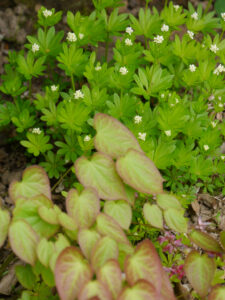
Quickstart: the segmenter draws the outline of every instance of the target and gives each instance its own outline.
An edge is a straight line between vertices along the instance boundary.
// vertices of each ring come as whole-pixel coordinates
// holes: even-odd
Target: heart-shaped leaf
[[[57,259],[54,272],[55,276],[56,286],[61,300],[73,300],[77,298],[79,291],[84,284],[91,280],[93,273],[91,268],[86,260],[82,256],[78,248],[72,246],[63,250]]]
[[[225,298],[225,286],[218,286],[214,288],[213,288],[208,297],[208,300],[224,300]]]
[[[100,202],[96,192],[92,189],[90,188],[86,188],[79,194],[77,190],[73,189],[70,190],[67,196],[66,203],[66,208],[68,213],[74,220],[79,228],[81,228],[90,227],[95,221],[98,214],[100,210]]]
[[[166,194],[158,194],[156,198],[157,203],[161,208],[165,210],[171,208],[173,208],[179,210],[183,210],[181,205],[179,201],[174,195],[168,194],[164,193]]]
[[[205,297],[207,295],[213,279],[216,268],[215,264],[213,259],[207,256],[206,254],[202,255],[200,254],[196,251],[191,251],[193,252],[190,252],[185,260],[184,269],[187,277],[189,281],[193,287],[201,297]]]
[[[108,115],[101,113],[97,113],[94,118],[94,128],[96,129],[97,133],[94,139],[95,148],[99,151],[105,153],[113,158],[117,158],[124,155],[129,149],[133,149],[142,152],[141,148],[137,140],[131,131],[130,131],[120,122],[116,119]]]
[[[55,208],[49,208],[44,206],[40,206],[38,209],[38,213],[42,220],[43,220],[50,224],[56,225],[60,222],[58,222],[57,212],[53,209]]]
[[[29,224],[22,220],[18,220],[12,222],[9,228],[9,239],[11,247],[14,253],[22,260],[32,265],[34,265],[37,257],[36,250],[39,239],[38,235],[37,234],[32,228]]]
[[[81,229],[78,234],[78,239],[79,245],[82,251],[82,252],[89,261],[91,258],[91,253],[93,248],[97,242],[101,237],[99,233],[96,230],[92,229]]]
[[[46,238],[42,238],[38,244],[37,247],[37,254],[38,258],[42,264],[46,267],[50,266],[49,265],[49,262],[52,255],[55,249],[54,247],[54,243],[52,241],[48,241]]]
[[[32,166],[27,168],[26,168],[24,172],[23,171],[22,181],[18,182],[19,181],[14,181],[10,184],[9,193],[11,199],[12,199],[15,203],[18,198],[26,198],[28,199],[36,196],[40,194],[44,194],[47,198],[51,199],[51,191],[48,177],[45,171],[42,167],[38,166]]]
[[[186,233],[187,231],[187,219],[182,215],[184,214],[183,211],[172,208],[171,208],[164,211],[164,216],[167,226],[171,229],[178,232],[182,233]]]
[[[156,205],[150,205],[149,203],[145,203],[143,210],[144,216],[147,222],[154,227],[158,228],[163,229],[163,219],[162,212],[158,206]]]
[[[162,193],[162,185],[163,179],[160,174],[158,170],[152,161],[144,154],[138,151],[130,149],[124,156],[119,158],[116,163],[116,168],[118,173],[125,183],[129,185],[140,192],[150,194],[155,194]]]
[[[8,233],[8,231],[10,220],[10,215],[8,211],[6,210],[2,210],[4,209],[0,208],[0,227],[1,225],[0,234],[0,246],[1,248],[4,243]]]
[[[96,280],[92,280],[94,281],[90,281],[84,285],[80,292],[78,296],[78,300],[86,300],[90,299],[97,300],[112,300],[112,298],[111,294],[107,288],[103,283]]]
[[[161,289],[161,296],[160,300],[176,300],[173,289],[172,285],[165,271],[163,270],[162,286]]]
[[[117,300],[160,300],[159,295],[153,285],[148,282],[149,281],[143,280],[139,280],[131,287],[125,287],[119,296]]]
[[[77,233],[78,228],[74,219],[65,213],[63,212],[61,212],[58,216],[58,221],[62,227],[70,231],[76,232]]]
[[[118,200],[122,199],[126,200],[126,196],[124,184],[122,182],[120,178],[117,174],[115,169],[115,165],[113,161],[110,157],[98,152],[93,155],[91,159],[89,160],[84,156],[80,158],[75,162],[75,166],[76,174],[80,182],[86,187],[90,187],[94,188],[97,192],[100,198],[107,200]]]
[[[195,244],[205,250],[217,253],[222,253],[223,251],[223,250],[218,242],[212,237],[206,233],[203,232],[199,230],[193,230],[189,235],[190,240]]]
[[[104,212],[118,222],[118,223],[123,229],[128,230],[130,226],[132,217],[132,210],[130,206],[126,201],[122,200],[118,200],[116,201],[109,201],[105,202],[104,207]]]

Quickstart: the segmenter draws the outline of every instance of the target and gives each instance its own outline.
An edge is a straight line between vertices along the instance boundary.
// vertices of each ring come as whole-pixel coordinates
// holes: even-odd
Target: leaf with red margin
[[[116,221],[111,217],[103,213],[100,213],[97,217],[96,221],[97,225],[97,230],[101,235],[110,237],[119,243],[124,243],[129,244],[129,242],[125,234],[122,229]]]
[[[169,279],[165,271],[163,270],[162,284],[161,291],[161,296],[160,300],[176,300],[176,298],[174,294],[173,288]]]
[[[92,250],[91,257],[91,264],[94,270],[96,271],[104,265],[108,260],[113,259],[117,259],[118,257],[118,247],[116,241],[111,238],[107,236],[106,236],[104,237],[103,237],[99,240],[98,241],[95,246]]]
[[[19,181],[13,181],[10,185],[9,189],[9,193],[10,197],[13,201],[15,203],[17,199],[22,197],[27,199],[33,197],[37,196],[40,194],[44,194],[47,198],[51,199],[51,192],[49,180],[47,175],[45,171],[42,167],[35,165],[36,166],[31,166],[25,169],[22,176],[22,181],[18,182]]]
[[[217,286],[213,288],[208,297],[208,300],[224,300],[225,298],[225,286]]]
[[[173,230],[182,233],[186,233],[188,229],[188,219],[184,217],[184,213],[183,211],[172,208],[170,208],[164,211],[164,215],[165,221],[168,227]]]
[[[154,286],[147,281],[142,279],[143,280],[139,280],[131,287],[125,287],[122,291],[117,300],[160,300],[159,295],[156,290]]]
[[[221,231],[220,234],[220,242],[224,250],[225,250],[225,231]]]
[[[56,287],[59,294],[61,300],[72,300],[76,299],[81,288],[85,284],[92,278],[93,272],[87,261],[83,257],[80,252],[78,248],[72,246],[68,247],[61,252],[57,259],[54,272],[55,276]]]
[[[137,140],[131,131],[120,122],[116,119],[108,115],[101,113],[97,113],[94,118],[94,128],[96,129],[97,133],[94,139],[95,148],[99,151],[105,153],[113,158],[117,158],[124,155],[130,149],[134,149],[143,152]]]
[[[208,257],[206,254],[202,255],[200,254],[196,251],[191,251],[188,255],[185,260],[184,267],[185,272],[188,279],[191,284],[196,291],[201,297],[205,297],[207,295],[213,279],[216,268],[213,258]]]
[[[222,253],[223,251],[223,250],[218,242],[212,237],[206,233],[203,232],[199,230],[193,230],[189,235],[190,240],[195,244],[205,250],[217,253]]]
[[[143,212],[145,219],[148,223],[154,227],[158,228],[163,229],[163,217],[161,209],[156,205],[155,204],[151,205],[150,203],[145,203],[143,208]]]
[[[116,221],[118,222],[118,223],[123,229],[128,230],[130,226],[132,218],[132,210],[129,204],[124,200],[116,200],[114,201],[109,201],[105,202],[104,207],[104,213],[105,213],[110,216]]]
[[[9,225],[10,223],[10,215],[8,211],[6,210],[2,210],[4,209],[0,208],[0,227],[1,225],[0,234],[0,246],[1,248],[4,243],[7,237]]]
[[[106,200],[115,200],[126,199],[126,194],[124,185],[117,173],[116,173],[114,161],[108,156],[102,153],[96,152],[90,160],[83,156],[76,160],[75,165],[76,175],[81,183],[86,187],[90,187],[94,188],[97,192],[100,198]]]
[[[160,292],[162,285],[163,270],[160,259],[153,245],[150,241],[146,239],[138,244],[135,250],[133,255],[130,255],[126,257],[124,269],[126,274],[127,282],[131,285],[135,284],[139,279],[144,279],[150,282],[155,287],[157,292],[160,294]]]
[[[37,257],[36,250],[39,240],[39,238],[37,234],[28,223],[22,220],[17,220],[12,222],[9,228],[9,239],[11,247],[14,253],[22,260],[32,265],[34,265],[36,261]]]
[[[74,219],[66,214],[67,213],[61,212],[58,216],[58,220],[61,226],[67,230],[72,231],[77,233],[78,232],[78,228]]]
[[[82,289],[80,291],[78,296],[78,300],[112,300],[112,298],[111,294],[105,285],[103,285],[103,283],[96,280],[92,280],[94,281],[90,281],[84,285]]]
[[[91,257],[91,253],[93,248],[97,242],[101,237],[101,236],[96,230],[92,229],[81,229],[78,234],[78,242],[84,256],[85,256],[89,261]]]
[[[116,163],[116,168],[119,175],[123,180],[124,182],[140,192],[150,194],[155,194],[162,193],[162,188],[163,178],[154,164],[145,154],[135,150],[131,149],[130,148],[124,156],[119,158]]]
[[[79,195],[77,190],[76,189],[72,189],[68,192],[66,200],[66,209],[68,213],[68,215],[72,217],[76,223],[79,228],[85,228],[89,227],[93,225],[100,210],[100,202],[96,192],[91,188],[85,188]]]
[[[116,260],[109,260],[99,269],[97,273],[97,277],[98,281],[102,282],[108,289],[111,293],[113,297],[113,299],[117,299],[118,296],[122,288],[122,273],[119,264]]]

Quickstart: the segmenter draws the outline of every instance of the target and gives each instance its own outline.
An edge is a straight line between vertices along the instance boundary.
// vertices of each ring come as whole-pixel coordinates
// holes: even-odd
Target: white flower
[[[214,129],[217,125],[218,124],[214,121],[212,121],[211,124]]]
[[[127,32],[130,36],[133,32],[133,28],[131,27],[127,27],[125,31],[126,31],[126,34]]]
[[[219,50],[219,49],[216,44],[212,44],[210,48],[211,51],[215,53]]]
[[[119,71],[122,75],[126,75],[128,72],[127,68],[125,67],[121,67]]]
[[[161,94],[161,98],[164,98],[166,96],[163,94]]]
[[[195,72],[196,70],[196,66],[194,64],[190,64],[192,65],[189,65],[189,69],[191,72]]]
[[[222,105],[224,104],[220,103],[217,105],[222,108],[224,106]]]
[[[171,102],[170,106],[173,107],[176,105],[172,103]]]
[[[56,90],[57,92],[58,88],[56,85],[52,85],[51,87],[51,91],[55,92]]]
[[[79,33],[78,37],[79,35],[79,39],[83,39],[84,38],[84,34],[83,33]]]
[[[169,93],[168,96],[171,97],[171,93]]]
[[[214,100],[215,98],[216,97],[212,94],[208,99],[210,101]]]
[[[198,20],[198,13],[196,12],[194,12],[191,16],[192,19],[197,20]]]
[[[220,95],[218,98],[218,100],[221,100],[222,99]]]
[[[161,28],[161,31],[164,32],[168,32],[169,30],[169,26],[165,24],[163,24]]]
[[[159,44],[163,42],[164,41],[164,37],[159,35],[158,34],[155,38],[154,36],[154,42]]]
[[[171,130],[166,130],[168,131],[164,131],[167,136],[171,136]]]
[[[213,73],[217,75],[218,75],[223,72],[225,72],[225,68],[222,64],[218,64],[220,65],[215,69]]]
[[[203,145],[204,150],[207,151],[209,150],[209,146],[207,145]]]
[[[181,7],[178,5],[173,5],[173,6],[176,12],[177,11],[179,11],[177,10]]]
[[[142,121],[142,116],[136,115],[134,118],[134,123],[137,124],[141,123]]]
[[[41,132],[40,128],[33,128],[32,131],[32,133],[40,135],[38,134],[41,134]]]
[[[225,21],[225,12],[220,14],[222,15],[221,16],[224,21]]]
[[[146,137],[146,133],[141,133],[140,131],[138,134],[138,138],[144,141],[145,141]]]
[[[176,104],[180,102],[179,101],[177,98],[175,100]]]
[[[75,99],[84,98],[84,95],[81,90],[77,90],[74,94],[74,97]]]
[[[187,33],[192,40],[194,37],[194,32],[187,30]]]
[[[87,142],[91,140],[89,139],[91,139],[89,135],[86,135],[84,138],[84,142]]]
[[[75,33],[69,32],[67,34],[67,40],[71,42],[73,42],[77,41],[77,38]]]
[[[50,10],[46,10],[48,9],[45,10],[42,12],[45,18],[46,18],[52,15],[52,11]]]
[[[225,160],[225,155],[221,155],[221,159],[224,160]]]
[[[97,71],[101,70],[102,67],[99,65],[95,67],[96,72]]]
[[[131,40],[132,39],[127,38],[126,40],[125,38],[125,45],[130,46],[134,45],[133,44]]]
[[[37,43],[34,43],[32,46],[32,52],[34,53],[38,51],[39,51],[40,47]]]

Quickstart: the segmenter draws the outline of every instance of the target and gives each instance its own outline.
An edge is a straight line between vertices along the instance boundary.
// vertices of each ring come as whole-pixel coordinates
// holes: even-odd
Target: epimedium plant
[[[219,35],[216,30],[225,28],[225,20],[223,12],[217,19],[214,12],[204,12],[200,4],[196,11],[190,3],[188,11],[170,2],[160,13],[154,8],[150,11],[147,0],[145,9],[141,8],[137,17],[119,12],[118,7],[122,5],[122,1],[93,1],[95,9],[90,15],[84,16],[78,13],[67,12],[67,23],[70,29],[66,34],[54,28],[61,21],[62,13],[42,7],[38,12],[38,24],[37,35],[27,37],[29,43],[25,45],[27,51],[9,52],[9,63],[5,65],[5,73],[2,77],[1,93],[11,97],[10,101],[0,100],[0,126],[14,125],[17,133],[15,137],[45,169],[50,177],[59,178],[80,155],[93,152],[93,118],[96,112],[106,113],[122,121],[139,140],[141,149],[155,164],[166,180],[164,186],[170,188],[175,194],[184,195],[183,206],[188,205],[198,188],[211,192],[224,193],[224,162],[225,156],[219,151],[225,135],[225,123],[216,116],[224,110],[224,53],[225,45],[223,34]],[[117,37],[112,49],[114,54],[109,55],[109,48]],[[99,43],[104,44],[104,56],[100,51]],[[36,77],[41,84],[37,91],[35,87]],[[181,36],[176,34],[185,26],[185,33]]]

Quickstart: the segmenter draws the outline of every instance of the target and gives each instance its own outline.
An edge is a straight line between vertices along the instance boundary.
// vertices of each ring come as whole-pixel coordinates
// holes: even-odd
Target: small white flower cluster
[[[99,65],[97,65],[95,68],[96,71],[99,71],[103,68]]]
[[[51,91],[54,92],[58,90],[58,86],[54,85],[51,86]]]
[[[131,27],[127,27],[125,31],[126,31],[126,34],[127,32],[130,36],[133,32],[133,28]]]
[[[214,121],[212,121],[211,124],[214,129],[217,125],[218,124]]]
[[[164,41],[164,37],[159,35],[158,34],[155,38],[154,36],[154,41],[155,43],[160,44]]]
[[[164,131],[167,136],[171,136],[171,130],[167,130],[165,131]]]
[[[52,11],[50,10],[46,10],[48,9],[45,10],[42,12],[45,18],[46,18],[52,15]]]
[[[176,12],[177,11],[179,11],[177,10],[181,7],[178,5],[173,5],[173,6]]]
[[[161,31],[164,32],[168,32],[169,30],[169,26],[165,24],[163,24],[161,28]]]
[[[39,51],[40,47],[37,43],[34,43],[32,46],[32,52],[34,53],[38,51]]]
[[[84,138],[84,142],[87,142],[91,140],[91,137],[88,135],[87,134]]]
[[[196,66],[194,64],[190,64],[192,65],[189,65],[189,69],[191,72],[195,72],[196,70]]]
[[[119,71],[122,75],[126,75],[128,72],[127,68],[125,67],[121,67],[119,70]]]
[[[77,90],[74,94],[74,97],[75,99],[84,98],[84,95],[82,91],[81,90]]]
[[[41,132],[40,128],[33,128],[32,131],[32,133],[40,135],[38,134],[41,134]]]
[[[134,123],[137,124],[141,123],[142,121],[142,116],[136,115],[134,118]]]
[[[224,22],[225,20],[225,12],[223,12],[222,14],[221,12],[221,16],[222,18]]]
[[[219,49],[216,44],[212,44],[210,48],[211,51],[215,53],[218,51],[219,51]]]
[[[222,64],[218,64],[220,65],[215,69],[213,73],[217,75],[218,75],[223,72],[225,72],[225,68]]]
[[[225,155],[221,155],[221,159],[224,160],[225,160]]]
[[[77,37],[75,33],[69,32],[67,34],[67,40],[70,42],[76,42],[77,41]]]
[[[207,151],[209,150],[209,146],[207,145],[203,145],[204,150]]]
[[[192,19],[197,20],[198,20],[198,16],[199,17],[197,12],[194,12],[191,16]]]
[[[138,138],[141,140],[145,141],[146,137],[146,133],[143,133],[139,132],[138,134]]]
[[[219,103],[218,105],[221,109],[222,107],[223,109],[224,105],[223,103]]]
[[[127,38],[126,40],[125,38],[125,45],[128,46],[132,46],[133,44],[131,40],[132,39]]]
[[[192,40],[194,37],[194,32],[187,30],[187,33]]]
[[[83,39],[84,38],[84,34],[83,33],[79,33],[78,35],[79,39]]]

